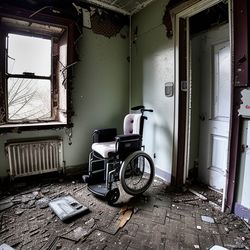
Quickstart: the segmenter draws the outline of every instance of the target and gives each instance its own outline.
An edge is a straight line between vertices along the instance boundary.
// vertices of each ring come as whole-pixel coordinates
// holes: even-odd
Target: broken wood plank
[[[31,237],[39,233],[40,231],[41,230],[36,230],[30,233],[30,237]]]
[[[201,199],[205,201],[207,201],[207,197],[205,197],[205,196],[190,188],[188,190],[192,193],[197,196]]]
[[[53,234],[54,235],[51,235],[47,243],[40,248],[40,250],[47,250],[52,249],[52,248],[57,242],[59,238],[59,237]]]
[[[80,226],[72,230],[66,234],[59,236],[62,238],[67,239],[72,241],[77,242],[81,239],[82,239],[87,236],[89,235],[92,230],[91,230],[88,228],[84,228]]]
[[[174,198],[173,202],[178,203],[183,203],[193,201],[195,201],[201,198],[197,197],[193,197],[195,198],[188,198],[184,199],[186,198],[182,199],[177,199],[179,200],[175,199]]]
[[[129,208],[126,206],[124,207],[122,207],[119,213],[118,217],[117,217],[108,225],[104,227],[99,227],[98,230],[114,235],[117,233],[120,228],[124,227],[127,222],[131,217],[133,213],[133,208]]]
[[[3,215],[1,215],[0,222],[0,230],[2,230],[3,219]]]
[[[250,225],[244,220],[242,220],[248,229],[250,230]]]
[[[123,227],[124,227],[124,226],[131,217],[133,212],[130,208],[129,210],[127,210],[119,217],[117,227],[118,225],[118,230]]]
[[[220,210],[221,210],[221,207],[217,204],[215,202],[209,201],[209,204],[213,206],[215,209]]]
[[[15,236],[15,234],[10,234],[5,237],[0,240],[4,241],[8,239],[13,236]],[[8,229],[8,231],[9,231],[9,230]]]
[[[87,184],[85,185],[82,186],[82,187],[74,189],[73,192],[74,194],[86,188]]]

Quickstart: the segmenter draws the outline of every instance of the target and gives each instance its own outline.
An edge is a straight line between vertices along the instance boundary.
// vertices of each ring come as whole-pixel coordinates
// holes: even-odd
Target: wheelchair
[[[120,198],[120,192],[117,183],[119,180],[122,187],[126,193],[134,196],[139,195],[146,191],[152,183],[155,173],[154,164],[150,156],[144,152],[145,148],[142,143],[144,122],[148,118],[143,114],[146,112],[154,112],[150,109],[147,109],[143,106],[137,106],[130,109],[134,112],[125,116],[123,126],[124,133],[118,136],[116,128],[98,129],[93,132],[92,137],[93,138],[92,151],[89,155],[89,164],[88,175],[84,175],[83,179],[87,184],[88,190],[97,196],[102,197],[111,205],[115,203]]]

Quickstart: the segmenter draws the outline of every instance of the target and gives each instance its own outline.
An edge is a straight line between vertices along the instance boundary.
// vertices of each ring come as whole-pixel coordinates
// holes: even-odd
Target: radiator
[[[63,159],[62,138],[57,138],[55,139],[43,139],[35,141],[9,142],[6,143],[6,147],[8,155],[9,163],[9,173],[11,177],[17,177],[33,175],[45,173],[55,171],[59,171],[63,170]]]

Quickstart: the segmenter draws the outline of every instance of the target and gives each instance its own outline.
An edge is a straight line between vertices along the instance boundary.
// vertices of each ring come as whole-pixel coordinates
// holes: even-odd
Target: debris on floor
[[[205,201],[207,200],[207,196],[206,198],[205,196],[190,188],[188,190],[192,193],[197,196],[201,199]]]
[[[5,210],[6,209],[12,208],[11,207],[15,204],[12,202],[14,197],[9,197],[11,198],[2,199],[0,202],[0,212]]]
[[[204,216],[202,215],[201,217],[202,221],[209,223],[213,223],[211,224],[215,223],[213,218],[208,216]]]
[[[245,225],[246,225],[249,230],[250,230],[250,224],[248,224],[244,219],[243,221]]]
[[[211,248],[209,249],[212,250],[228,250],[228,249],[221,246],[215,245]]]
[[[120,215],[117,221],[117,228],[119,229],[123,227],[124,227],[124,226],[131,217],[133,213],[133,209],[129,208],[125,207],[127,208],[122,208],[120,212]]]
[[[89,226],[91,229],[95,224],[95,220],[96,219],[93,218],[89,219],[89,220],[85,222],[85,225]]]
[[[193,198],[179,199],[174,199],[173,202],[178,203],[183,203],[188,202],[195,201],[201,198],[197,197],[193,197]]]
[[[157,177],[153,184],[142,196],[134,197],[121,193],[120,201],[114,206],[110,206],[104,201],[90,194],[85,184],[76,180],[62,181],[54,180],[49,183],[29,185],[19,185],[1,193],[0,204],[14,203],[8,209],[0,210],[0,242],[6,244],[16,250],[37,249],[41,250],[56,249],[82,249],[86,250],[101,249],[109,250],[124,249],[160,249],[164,250],[177,249],[225,250],[238,249],[250,249],[250,231],[249,224],[233,214],[223,213],[219,210],[214,208],[208,201],[218,202],[219,196],[212,191],[204,189],[201,193],[197,188],[192,188],[197,192],[203,195],[207,200],[201,198],[191,192],[188,188],[181,190],[170,187]],[[77,202],[75,206],[81,208],[85,207],[89,209],[89,213],[85,213],[66,223],[56,216],[48,204],[54,201],[65,201],[65,197],[71,197],[69,204]],[[59,207],[63,212],[68,211],[64,202]],[[212,218],[215,223],[210,223]]]
[[[59,218],[63,221],[65,221],[84,213],[88,211],[88,208],[83,205],[77,201],[77,200],[70,196],[64,196],[66,197],[62,197],[52,200],[49,204],[50,207]],[[42,204],[45,203],[47,203],[47,201],[43,201]]]
[[[63,238],[68,239],[72,241],[77,242],[81,239],[82,239],[88,235],[89,235],[91,230],[88,227],[84,228],[80,226],[76,228],[66,234],[61,236]]]
[[[209,204],[215,208],[215,209],[220,210],[221,210],[221,206],[220,206],[214,202],[213,201],[209,201]]]
[[[35,203],[37,207],[43,209],[48,207],[49,205],[50,199],[48,197],[44,197],[36,201],[36,203]]]
[[[8,245],[7,244],[4,244],[0,245],[0,250],[16,250],[14,249]]]

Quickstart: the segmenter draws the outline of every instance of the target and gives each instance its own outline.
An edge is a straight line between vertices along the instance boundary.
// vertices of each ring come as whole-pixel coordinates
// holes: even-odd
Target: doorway
[[[177,15],[177,25],[182,24],[184,19],[186,24],[186,56],[187,60],[183,63],[180,58],[177,66],[180,72],[183,65],[186,67],[186,76],[187,88],[179,91],[186,91],[186,115],[185,120],[186,128],[184,148],[183,181],[185,183],[187,179],[194,180],[207,185],[217,192],[225,195],[227,183],[228,152],[231,110],[231,59],[229,7],[226,1],[212,1],[205,1]],[[184,82],[179,74],[179,83]],[[177,174],[180,167],[177,161]],[[224,206],[224,202],[222,202],[222,210]],[[182,36],[180,33],[177,39]],[[179,120],[178,123],[183,122]]]

